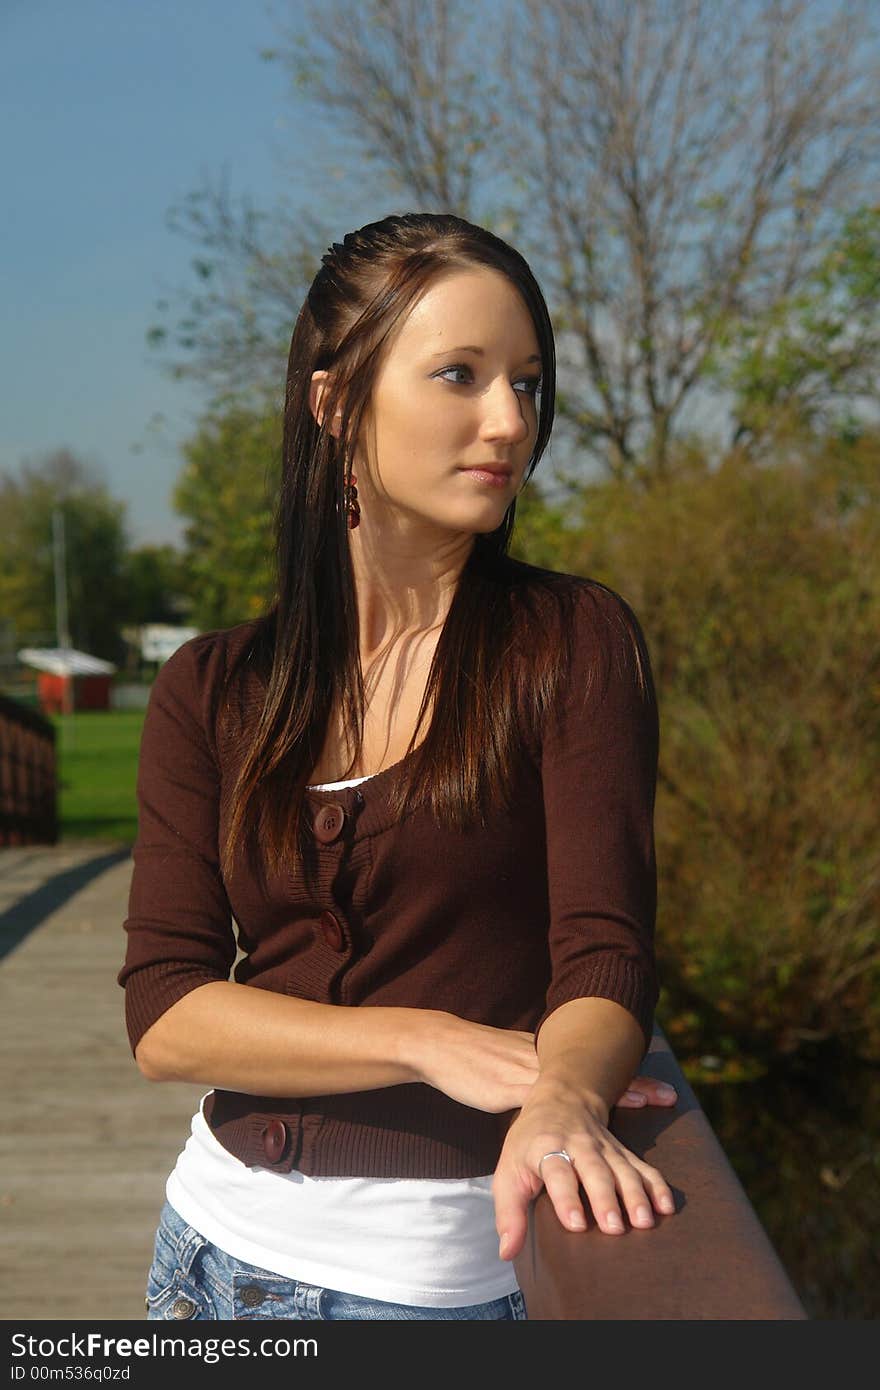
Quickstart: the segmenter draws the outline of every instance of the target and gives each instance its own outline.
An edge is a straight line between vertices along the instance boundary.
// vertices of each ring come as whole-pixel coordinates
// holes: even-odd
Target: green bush
[[[697,446],[682,449],[669,475],[640,490],[608,481],[583,488],[579,529],[560,537],[559,567],[599,579],[623,594],[642,622],[654,666],[662,724],[656,820],[659,885],[658,952],[663,989],[658,1016],[681,1058],[709,1050],[734,1067],[745,1052],[765,1059],[834,1040],[867,1060],[880,1061],[880,843],[877,806],[880,775],[880,435],[849,442],[779,438],[761,463],[735,450],[713,468]]]

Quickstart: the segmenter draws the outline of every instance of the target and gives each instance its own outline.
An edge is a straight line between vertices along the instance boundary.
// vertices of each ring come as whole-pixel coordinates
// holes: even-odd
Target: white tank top
[[[500,1260],[490,1174],[467,1179],[398,1179],[310,1177],[298,1171],[282,1173],[243,1164],[216,1140],[201,1111],[208,1091],[191,1121],[191,1134],[166,1183],[166,1198],[183,1219],[232,1257],[292,1279],[365,1297],[418,1306],[449,1307],[484,1302],[508,1295],[519,1288],[512,1263]],[[332,790],[368,780],[364,777],[315,785],[313,789]]]

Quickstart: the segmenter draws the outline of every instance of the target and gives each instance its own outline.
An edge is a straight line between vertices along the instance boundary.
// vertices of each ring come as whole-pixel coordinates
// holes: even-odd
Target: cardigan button
[[[269,1121],[263,1132],[263,1149],[269,1163],[276,1163],[283,1157],[288,1145],[289,1136],[287,1128],[283,1121],[277,1118]]]
[[[315,816],[313,826],[315,837],[321,843],[328,844],[335,840],[341,832],[344,820],[344,811],[342,806],[337,803],[331,803],[321,807]]]
[[[319,921],[326,942],[334,950],[341,953],[345,948],[345,942],[343,930],[338,920],[332,912],[326,910],[320,914]]]

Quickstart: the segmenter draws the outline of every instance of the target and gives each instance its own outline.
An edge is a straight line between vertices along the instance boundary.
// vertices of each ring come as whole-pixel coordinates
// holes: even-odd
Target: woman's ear
[[[312,373],[309,396],[309,403],[312,413],[319,425],[323,423],[323,401],[329,390],[330,382],[330,374],[328,370],[322,369]],[[337,437],[341,426],[342,410],[341,404],[336,410],[331,427],[331,433]]]

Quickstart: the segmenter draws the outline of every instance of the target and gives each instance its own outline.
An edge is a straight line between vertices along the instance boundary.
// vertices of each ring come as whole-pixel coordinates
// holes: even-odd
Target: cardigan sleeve
[[[599,996],[613,1000],[631,1012],[643,1031],[646,1054],[650,1045],[658,988],[654,951],[657,890],[653,819],[659,748],[659,718],[648,650],[636,616],[619,594],[593,581],[583,581],[575,595],[571,666],[558,700],[545,722],[541,759],[549,894],[551,975],[545,1010],[535,1026],[535,1037],[552,1011],[574,997]]]
[[[215,634],[202,634],[185,642],[161,667],[151,687],[141,738],[137,779],[138,829],[132,852],[133,868],[125,930],[127,934],[126,960],[116,980],[125,990],[125,1018],[132,1053],[148,1028],[181,997],[206,982],[228,979],[237,952],[231,909],[220,871],[218,837],[220,778],[210,726],[209,688],[221,661]]]

